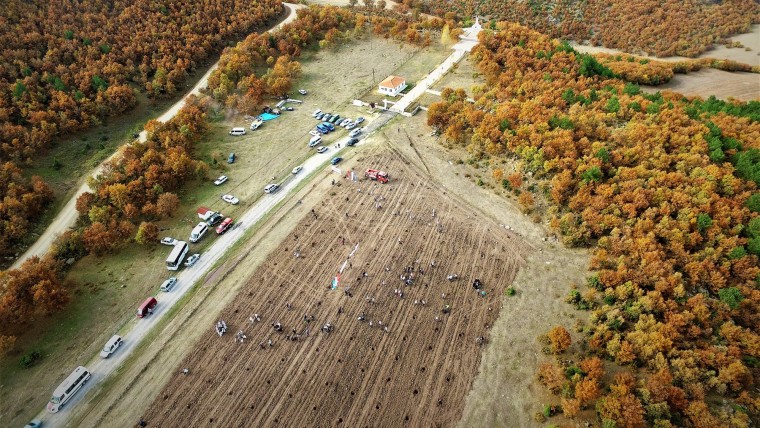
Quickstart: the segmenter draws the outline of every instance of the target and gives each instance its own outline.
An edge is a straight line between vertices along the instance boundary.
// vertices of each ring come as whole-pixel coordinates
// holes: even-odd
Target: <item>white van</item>
[[[100,358],[108,358],[123,342],[122,337],[118,335],[113,335],[104,346],[104,347],[100,353]]]
[[[190,241],[194,243],[198,242],[206,232],[207,231],[209,226],[206,222],[200,222],[192,231],[190,237]]]
[[[246,135],[246,129],[241,127],[235,127],[237,128],[233,128],[229,133],[231,135],[235,136]]]
[[[311,138],[309,142],[309,147],[313,147],[321,143],[322,141],[322,137],[320,136],[315,136]]]

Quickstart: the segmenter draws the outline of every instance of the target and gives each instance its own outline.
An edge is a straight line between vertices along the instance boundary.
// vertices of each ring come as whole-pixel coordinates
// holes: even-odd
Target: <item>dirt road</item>
[[[84,193],[93,191],[86,181],[91,177],[97,177],[102,171],[105,165],[121,152],[117,151],[95,168],[92,173],[85,178],[82,185],[65,205],[40,237],[13,264],[10,268],[18,268],[24,261],[33,256],[42,256],[47,253],[50,246],[59,235],[75,225],[78,215],[76,208],[76,199]],[[184,105],[187,98],[192,95],[196,95],[207,86],[208,78],[218,65],[218,60],[201,78],[191,90],[181,99],[156,119],[162,122],[166,122],[175,116]],[[287,10],[287,17],[272,29],[277,28],[292,21],[296,18],[295,10],[306,6],[287,3],[283,3]],[[139,141],[144,141],[147,137],[147,131],[141,131]]]

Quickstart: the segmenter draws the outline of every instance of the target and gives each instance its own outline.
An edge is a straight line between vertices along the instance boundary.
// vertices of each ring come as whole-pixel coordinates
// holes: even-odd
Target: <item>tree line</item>
[[[674,93],[643,94],[636,84],[622,80],[594,57],[577,53],[566,44],[519,25],[499,23],[496,31],[484,31],[472,55],[487,84],[476,90],[476,103],[469,103],[463,90],[443,89],[440,102],[430,105],[427,121],[450,142],[466,147],[473,156],[500,165],[504,159],[516,159],[516,170],[501,182],[507,188],[521,191],[520,201],[528,211],[543,205],[550,224],[567,245],[591,247],[593,254],[587,286],[571,290],[567,302],[591,312],[588,323],[579,324],[581,364],[563,358],[539,368],[539,380],[562,398],[560,404],[543,412],[547,416],[563,410],[567,417],[595,417],[604,426],[750,426],[750,415],[759,412],[760,402],[752,389],[760,359],[760,291],[760,216],[760,102],[740,103],[686,98]],[[570,335],[561,326],[547,336],[547,352],[560,354],[570,347]],[[617,364],[614,376],[595,375],[583,362],[595,357]],[[500,178],[507,174],[497,167],[493,176]],[[719,395],[721,403],[709,399]]]
[[[723,42],[732,35],[749,32],[753,24],[760,23],[760,6],[755,0],[732,0],[716,2],[708,2],[700,0],[647,0],[643,1],[609,0],[567,1],[545,0],[528,1],[510,0],[462,0],[458,1],[438,0],[429,0],[424,3],[423,10],[441,16],[452,11],[465,20],[478,14],[501,20],[519,23],[548,35],[582,42],[589,41],[594,45],[620,49],[632,53],[643,53],[660,57],[676,55],[694,57],[710,49],[713,44]]]

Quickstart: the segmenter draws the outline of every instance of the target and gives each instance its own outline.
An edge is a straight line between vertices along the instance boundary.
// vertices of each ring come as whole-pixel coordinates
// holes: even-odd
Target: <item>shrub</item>
[[[552,350],[552,352],[556,354],[561,353],[568,349],[572,342],[571,337],[569,333],[563,326],[556,326],[547,334]]]
[[[21,358],[20,363],[23,368],[29,368],[31,367],[42,358],[42,354],[38,351],[31,351],[29,354],[25,355]]]
[[[739,289],[735,287],[728,287],[720,290],[718,294],[721,301],[729,306],[732,310],[737,308],[741,302],[744,298],[744,297]]]
[[[506,289],[506,295],[510,296],[514,296],[516,293],[516,292],[515,288],[511,287],[510,287]]]

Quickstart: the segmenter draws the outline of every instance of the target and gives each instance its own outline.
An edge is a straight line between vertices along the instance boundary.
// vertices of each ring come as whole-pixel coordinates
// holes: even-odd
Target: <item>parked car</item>
[[[340,157],[336,157],[331,160],[331,165],[335,165],[341,162],[342,160],[342,158]]]
[[[317,131],[321,133],[322,134],[327,134],[331,131],[326,127],[325,127],[320,124],[316,127]]]
[[[329,123],[333,124],[337,124],[341,120],[341,116],[340,115],[336,115],[328,121]]]
[[[230,194],[226,194],[222,196],[222,200],[231,204],[235,205],[239,203],[239,199]]]
[[[324,153],[328,151],[328,148],[324,146],[322,146],[317,149],[317,153]]]
[[[362,130],[363,129],[354,129],[349,133],[349,137],[354,138],[352,137],[356,137],[361,134]]]
[[[246,135],[246,129],[241,127],[235,127],[237,128],[232,128],[232,129],[229,133],[230,135],[237,136]]]
[[[313,136],[318,136],[322,134],[318,131],[319,130],[314,129],[309,132],[309,134]]]
[[[165,245],[172,246],[174,246],[178,241],[175,239],[171,237],[163,237],[160,242]]]
[[[348,118],[343,118],[337,125],[342,127],[346,125],[352,121]]]
[[[353,122],[345,126],[345,129],[350,130],[356,128],[357,124]]]
[[[219,236],[220,235],[226,232],[231,226],[233,222],[233,219],[228,217],[216,228],[216,232]]]
[[[290,106],[286,106],[285,108],[284,106],[284,110],[289,111],[294,111],[294,108]]]
[[[329,113],[327,113],[322,116],[321,120],[326,121],[327,121],[334,116],[333,115]]]
[[[201,255],[198,253],[196,253],[187,258],[187,260],[185,262],[185,267],[191,267],[197,262]]]
[[[231,164],[235,162],[236,158],[236,156],[234,152],[233,152],[229,154],[227,161],[228,164]]]
[[[292,170],[292,174],[296,175],[297,174],[303,169],[303,166],[297,166]]]
[[[118,335],[114,335],[106,342],[103,348],[100,353],[100,358],[108,358],[123,342],[122,337]]]
[[[213,226],[220,222],[224,217],[222,213],[216,212],[207,219],[206,222],[209,226]]]
[[[362,117],[358,117],[355,121],[356,124],[360,124],[364,122],[365,120],[366,119]]]
[[[170,291],[178,281],[179,280],[175,277],[171,277],[164,281],[160,287],[160,291],[166,292]]]
[[[299,89],[298,92],[302,95],[307,95],[307,91],[304,89]]]
[[[274,183],[270,184],[268,184],[264,189],[265,193],[269,194],[273,193],[279,189],[279,185]]]
[[[228,177],[226,175],[222,175],[214,181],[214,184],[218,186],[224,183],[228,180]]]
[[[318,109],[316,110],[312,113],[313,118],[314,117],[315,117],[323,112],[319,109]]]
[[[327,122],[323,122],[322,125],[331,131],[333,131],[335,130],[335,126],[331,123],[329,121]]]
[[[342,125],[342,127],[346,128],[347,130],[349,126],[355,125],[354,122],[353,122],[349,120],[349,121]]]
[[[324,113],[320,112],[313,116],[318,120],[320,120],[324,117]]]
[[[356,138],[353,138],[349,139],[346,145],[350,147],[353,146],[358,143],[358,139]]]

